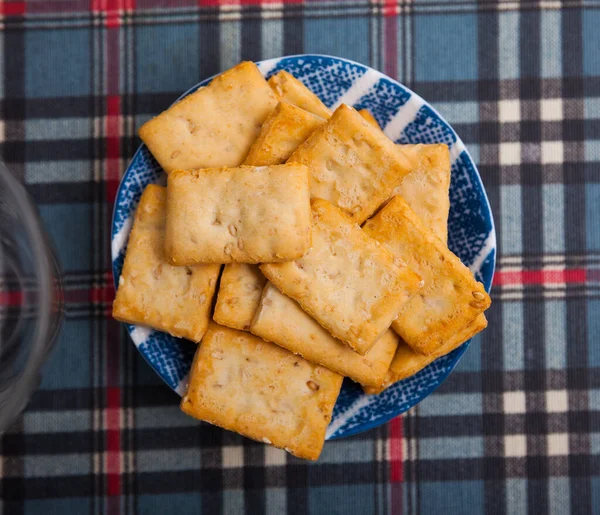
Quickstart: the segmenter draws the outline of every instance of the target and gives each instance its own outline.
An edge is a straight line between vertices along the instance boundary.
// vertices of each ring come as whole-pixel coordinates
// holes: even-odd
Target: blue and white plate
[[[450,147],[452,166],[448,245],[457,254],[489,291],[495,267],[496,238],[490,206],[475,164],[453,129],[431,106],[415,93],[381,73],[366,66],[341,58],[317,55],[299,55],[268,60],[257,63],[264,76],[268,77],[281,70],[286,70],[302,81],[330,107],[334,108],[342,103],[370,110],[389,138],[398,143],[445,143]],[[379,395],[367,397],[355,383],[346,379],[334,411],[326,438],[331,439],[352,435],[375,427],[406,411],[433,392],[450,373],[468,347],[468,342],[450,354],[437,360],[416,375],[398,383]],[[112,229],[112,266],[115,286],[120,276],[128,237],[137,203],[146,184],[164,181],[164,173],[143,144],[135,154],[121,182],[116,201]],[[134,343],[149,364],[171,388],[181,395],[185,390],[187,376],[196,346],[190,342],[140,326],[128,325],[128,330]],[[210,77],[187,92],[183,96],[210,82]]]

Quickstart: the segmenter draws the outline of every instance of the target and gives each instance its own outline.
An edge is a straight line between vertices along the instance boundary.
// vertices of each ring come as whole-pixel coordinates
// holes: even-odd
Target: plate
[[[296,55],[257,62],[258,67],[267,78],[281,70],[287,70],[310,88],[329,107],[334,108],[342,103],[370,110],[389,138],[398,143],[444,143],[449,146],[452,164],[448,229],[448,246],[472,271],[489,293],[495,268],[496,239],[491,209],[477,169],[465,146],[452,128],[433,107],[409,89],[374,69],[346,59],[320,55]],[[447,377],[469,346],[468,341],[453,352],[437,360],[415,375],[398,383],[377,396],[366,396],[358,385],[346,379],[334,410],[332,420],[327,432],[327,439],[346,437],[375,427],[406,411],[432,393]],[[125,173],[117,192],[112,228],[112,266],[115,288],[120,277],[127,241],[136,207],[145,186],[151,183],[165,183],[164,173],[143,144],[136,152]],[[188,373],[196,347],[191,342],[140,326],[126,325],[131,339],[148,363],[165,382],[180,395],[185,391]],[[210,82],[210,77],[188,91],[180,99]]]

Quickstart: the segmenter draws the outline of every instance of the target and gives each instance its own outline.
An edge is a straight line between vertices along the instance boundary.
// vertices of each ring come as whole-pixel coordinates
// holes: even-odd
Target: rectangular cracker
[[[419,162],[417,169],[404,178],[394,191],[394,195],[400,195],[407,203],[424,224],[428,228],[447,245],[447,223],[450,204],[449,199],[449,192],[451,172],[449,148],[444,144],[428,144],[426,145],[399,145],[407,153],[417,151]]]
[[[323,103],[316,94],[315,94],[306,86],[292,75],[286,71],[282,70],[270,78],[268,82],[270,86],[280,99],[294,105],[322,118],[327,119],[331,116],[331,112]]]
[[[287,102],[280,102],[266,120],[258,137],[250,149],[244,164],[257,166],[281,164],[285,162],[296,149],[303,142],[320,126],[324,124],[325,120]]]
[[[222,166],[238,166],[243,162],[252,144],[260,132],[262,124],[277,104],[277,98],[253,62],[243,62],[215,78],[208,86],[199,89],[178,102],[156,117],[145,123],[139,130],[139,135],[167,174],[176,169],[195,169]]]
[[[414,145],[398,145],[406,155],[417,154],[418,167],[407,175],[395,189],[392,196],[399,195],[403,198],[428,228],[445,243],[447,243],[447,222],[449,210],[449,192],[451,172],[450,156],[448,146],[444,144],[418,144]],[[379,127],[378,123],[368,110],[364,109],[358,112],[364,119],[376,127]]]
[[[206,330],[210,316],[212,301],[220,268],[220,265],[201,265],[189,267],[176,267],[167,263],[164,256],[164,243],[166,200],[166,188],[150,184],[144,191],[137,209],[133,226],[129,239],[123,268],[115,300],[113,304],[113,317],[123,322],[148,326],[158,330],[167,332],[173,336],[186,338],[195,342],[200,341]]]
[[[364,121],[366,121],[372,125],[379,128],[380,127],[377,121],[371,113],[366,109],[362,109],[357,112],[366,120]]]
[[[185,265],[202,263],[228,263],[232,262],[255,263],[284,261],[299,258],[309,249],[311,241],[308,170],[305,166],[295,164],[261,167],[221,168],[173,172],[168,176],[167,189],[168,198],[165,248],[166,256],[172,265]]]
[[[222,274],[214,312],[213,320],[219,324],[239,330],[249,330],[252,321],[259,304],[266,279],[259,269],[257,265],[230,263],[225,266]]]
[[[211,323],[195,355],[190,374],[188,390],[181,402],[181,408],[186,414],[254,439],[282,448],[300,458],[315,460],[319,457],[324,441],[326,429],[331,419],[333,408],[339,394],[343,379],[340,375],[305,360],[271,343],[266,342],[252,334],[224,327]]]
[[[295,301],[283,294],[272,284],[267,282],[257,311],[249,331],[257,335],[309,360],[366,386],[379,387],[384,380],[399,342],[399,337],[391,329],[386,331],[367,354],[362,356],[334,337],[300,307]]]
[[[378,129],[366,122],[354,109],[342,104],[334,113],[328,122],[315,131],[290,157],[288,161],[307,165],[311,171],[311,197],[327,200],[349,214],[353,221],[360,224],[370,216],[392,193],[414,166],[404,155],[401,150]]]
[[[350,220],[340,209],[321,199],[313,199],[311,203],[313,240],[312,246],[305,256],[293,262],[264,264],[260,268],[269,280],[281,291],[293,299],[335,337],[343,341],[361,355],[366,354],[389,327],[402,307],[420,286],[420,277],[394,259],[393,255]]]
[[[316,128],[324,123],[323,119],[293,105],[281,101],[265,122],[259,136],[251,148],[244,164],[257,166],[283,164],[291,154]],[[233,263],[225,265],[222,275],[213,318],[219,324],[242,330],[248,330],[259,303],[261,295],[266,279],[256,265]]]
[[[396,196],[375,216],[364,225],[363,230],[372,237],[377,239],[399,259],[404,261],[412,269],[423,277],[424,287],[402,307],[392,327],[415,352],[427,355],[434,353],[450,338],[490,306],[491,300],[481,283],[477,282],[468,268],[447,248],[445,244],[428,229],[400,196]]]
[[[487,320],[484,314],[480,314],[470,323],[447,340],[445,344],[432,354],[427,356],[414,352],[411,347],[401,340],[399,344],[389,369],[386,374],[384,382],[377,386],[367,386],[363,388],[366,394],[375,394],[380,393],[397,382],[412,376],[440,357],[445,355],[451,352],[480,332],[487,327]]]

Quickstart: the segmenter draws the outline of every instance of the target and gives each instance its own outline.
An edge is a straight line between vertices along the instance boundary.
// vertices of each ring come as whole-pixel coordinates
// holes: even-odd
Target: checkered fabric
[[[327,514],[600,513],[600,108],[600,4],[594,0],[501,2],[461,0],[367,1],[295,0],[33,0],[0,2],[0,145],[2,158],[27,185],[56,244],[65,274],[66,322],[39,389],[24,414],[0,440],[0,513],[78,514],[82,513]],[[399,79],[437,107],[461,135],[479,166],[497,222],[499,258],[487,331],[475,339],[459,365],[439,390],[401,418],[363,435],[327,443],[319,463],[309,465],[282,452],[188,418],[178,411],[178,399],[139,357],[121,326],[109,317],[114,292],[110,274],[109,227],[118,180],[139,143],[135,129],[198,81],[241,61],[310,52],[342,56],[367,64]]]

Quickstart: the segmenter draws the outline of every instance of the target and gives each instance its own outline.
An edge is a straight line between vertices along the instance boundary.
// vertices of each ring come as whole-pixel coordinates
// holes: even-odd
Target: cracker
[[[253,145],[244,164],[262,166],[284,163],[289,156],[324,120],[306,111],[286,102],[280,102],[267,119],[258,138]],[[221,279],[213,319],[219,324],[242,330],[248,330],[259,303],[261,295],[266,279],[256,265],[231,263],[225,266]]]
[[[392,385],[399,381],[414,375],[438,358],[451,352],[467,341],[487,327],[487,320],[484,314],[480,314],[470,323],[447,340],[445,344],[432,354],[427,356],[414,352],[411,347],[404,342],[400,341],[390,367],[383,382],[379,385],[375,386],[367,386],[363,388],[366,394],[375,394],[380,393]]]
[[[264,123],[260,134],[252,146],[244,164],[257,166],[281,164],[285,162],[299,145],[305,141],[318,127],[325,123],[325,120],[289,103],[280,102]]]
[[[448,146],[444,144],[416,144],[414,145],[398,145],[405,154],[412,155],[417,154],[418,167],[404,178],[394,191],[393,196],[400,195],[428,228],[445,243],[447,243],[447,222],[450,204],[449,199],[449,192],[451,171],[450,156]],[[368,110],[364,109],[358,112],[364,119],[376,127],[379,127],[378,123]]]
[[[450,177],[451,173],[449,148],[444,144],[430,144],[426,145],[399,145],[405,153],[417,151],[419,162],[418,168],[403,179],[399,186],[395,188],[394,195],[399,195],[404,199],[414,212],[431,231],[445,243],[447,243],[447,223],[450,204],[449,198]]]
[[[221,168],[173,172],[168,176],[167,191],[168,195],[165,251],[169,262],[176,265],[241,262],[246,263],[274,262],[295,259],[303,255],[311,245],[308,169],[304,166],[293,164],[264,167]]]
[[[270,281],[281,291],[293,299],[335,337],[343,341],[361,355],[366,354],[389,327],[399,311],[409,298],[420,286],[420,277],[394,259],[393,255],[350,220],[340,209],[321,199],[313,199],[311,203],[313,243],[306,255],[294,262],[263,264],[260,268]]]
[[[303,109],[313,114],[326,119],[331,116],[331,112],[323,103],[316,94],[315,94],[306,86],[292,75],[286,71],[282,70],[270,78],[268,82],[271,87],[280,99]]]
[[[366,109],[362,109],[358,111],[361,116],[369,123],[374,126],[379,128],[380,127],[377,121],[371,113]]]
[[[399,337],[391,330],[386,331],[365,356],[359,355],[342,342],[336,339],[300,307],[295,301],[283,294],[271,283],[267,282],[250,331],[255,334],[311,361],[349,378],[363,385],[376,387],[382,384],[399,342]]]
[[[267,280],[256,265],[235,263],[225,265],[222,275],[213,317],[214,321],[222,325],[241,330],[248,330],[260,302],[262,291]]]
[[[181,402],[181,408],[186,414],[254,439],[282,448],[298,457],[313,460],[319,457],[324,442],[326,429],[331,419],[333,408],[339,394],[343,377],[320,366],[313,364],[271,343],[266,342],[252,334],[224,327],[211,323],[194,358],[191,370],[188,390]]]
[[[379,130],[368,123],[353,109],[343,104],[335,112],[328,122],[314,132],[290,157],[288,161],[307,165],[311,171],[311,197],[324,199],[336,205],[349,214],[353,221],[360,224],[370,216],[391,194],[415,165],[406,158],[400,149]]]
[[[400,196],[396,196],[375,216],[364,225],[363,230],[372,237],[377,239],[399,259],[404,261],[409,267],[422,276],[424,283],[423,288],[402,307],[392,327],[414,351],[426,355],[433,354],[455,334],[490,306],[491,301],[482,284],[476,281],[469,269],[426,227]]]
[[[243,162],[252,144],[260,132],[262,124],[277,104],[277,98],[253,62],[243,62],[215,78],[210,84],[189,95],[143,125],[139,130],[140,137],[165,171],[169,173],[177,169],[194,169],[221,166],[238,166]]]
[[[129,239],[127,251],[116,297],[113,306],[113,317],[123,322],[148,326],[175,336],[198,342],[203,336],[208,324],[213,297],[220,269],[220,265],[201,265],[189,267],[175,267],[166,262],[164,256],[164,247],[166,188],[150,184],[144,191],[137,209],[133,226]]]

